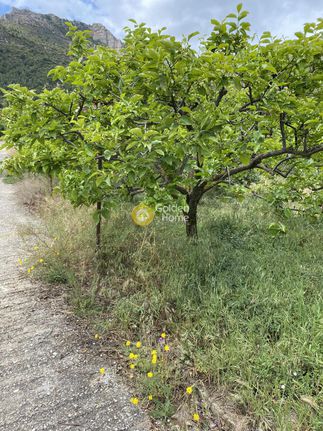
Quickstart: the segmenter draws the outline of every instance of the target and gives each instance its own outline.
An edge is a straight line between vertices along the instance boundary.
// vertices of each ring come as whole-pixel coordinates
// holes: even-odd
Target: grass
[[[131,222],[128,208],[115,212],[104,227],[103,245],[100,260],[95,256],[94,225],[88,210],[74,210],[68,204],[56,200],[48,203],[43,209],[44,231],[37,233],[45,263],[39,267],[38,275],[49,282],[68,283],[70,300],[79,315],[90,320],[98,332],[122,344],[122,339],[141,340],[147,346],[155,346],[159,334],[164,330],[170,335],[170,361],[160,365],[160,396],[154,404],[153,415],[165,418],[171,416],[177,406],[185,401],[185,387],[202,381],[211,393],[214,388],[222,388],[235,403],[236,413],[250,417],[249,429],[274,430],[318,430],[322,428],[317,408],[322,400],[321,381],[322,357],[320,353],[321,331],[321,289],[323,277],[322,222],[299,217],[282,220],[265,204],[250,200],[243,203],[219,200],[206,200],[200,211],[200,240],[196,243],[189,243],[184,236],[184,227],[179,223],[167,223],[157,219],[147,228],[136,227]],[[284,223],[286,232],[269,229],[271,223]],[[145,383],[138,379],[140,393],[146,392]],[[202,417],[207,415],[200,405]],[[208,429],[202,420],[201,429]]]
[[[7,175],[1,180],[6,184],[15,184],[19,182],[20,180],[20,178],[16,176],[11,175]]]

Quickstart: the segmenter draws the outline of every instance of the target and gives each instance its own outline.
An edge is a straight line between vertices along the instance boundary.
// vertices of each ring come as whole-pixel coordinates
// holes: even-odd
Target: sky
[[[144,22],[155,29],[163,27],[168,27],[168,34],[172,34],[178,37],[189,34],[195,31],[200,31],[201,35],[207,35],[212,27],[210,23],[211,18],[222,19],[229,13],[234,11],[239,0],[0,0],[0,15],[10,11],[11,7],[26,8],[38,13],[52,13],[62,18],[81,21],[90,24],[98,22],[103,24],[119,38],[123,38],[123,27],[129,24],[128,19],[133,18],[140,22]],[[302,30],[304,22],[315,22],[317,18],[323,16],[323,0],[244,0],[243,5],[250,13],[248,20],[252,24],[251,31],[260,35],[263,31],[271,31],[272,35],[291,37],[297,31]]]

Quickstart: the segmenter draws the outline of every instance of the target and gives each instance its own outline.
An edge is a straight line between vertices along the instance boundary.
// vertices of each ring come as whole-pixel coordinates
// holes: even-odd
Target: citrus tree
[[[70,52],[72,59],[67,67],[59,66],[50,72],[58,87],[39,94],[18,86],[13,86],[5,94],[8,106],[4,111],[7,124],[6,145],[15,147],[18,151],[16,156],[7,163],[10,167],[24,169],[54,169],[59,178],[61,191],[76,205],[97,203],[97,216],[106,215],[111,205],[130,191],[145,193],[145,199],[151,204],[176,200],[185,210],[187,236],[197,236],[197,212],[200,201],[207,192],[224,184],[233,185],[256,170],[268,175],[287,178],[291,175],[306,177],[308,166],[319,166],[323,151],[321,118],[322,108],[322,20],[308,24],[290,40],[274,38],[268,31],[258,38],[250,36],[250,24],[244,21],[248,13],[240,5],[222,21],[212,20],[213,30],[207,40],[202,40],[197,51],[191,46],[191,39],[198,35],[193,33],[181,41],[164,33],[165,29],[155,32],[143,24],[136,24],[127,28],[123,48],[117,51],[104,47],[91,48],[87,40],[87,34],[71,26],[69,32],[73,39]],[[310,159],[310,163],[299,163]]]

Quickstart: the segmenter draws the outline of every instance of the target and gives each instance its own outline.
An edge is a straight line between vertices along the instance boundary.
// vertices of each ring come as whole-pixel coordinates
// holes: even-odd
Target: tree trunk
[[[98,252],[101,246],[101,231],[102,217],[101,213],[102,207],[102,203],[103,202],[99,201],[97,203],[97,211],[99,215],[98,221],[96,227],[96,248]],[[97,157],[97,167],[99,171],[103,169],[103,164],[102,155],[100,151]]]
[[[195,238],[195,240],[198,236],[197,221],[197,210],[199,202],[203,194],[203,189],[197,188],[196,187],[188,197],[187,195],[187,202],[189,209],[187,213],[185,214],[186,218],[186,233],[188,238]]]
[[[97,223],[96,226],[96,246],[97,250],[99,250],[101,246],[101,232],[102,216],[101,214],[102,204],[101,202],[97,202],[97,210],[99,214],[99,218]]]
[[[190,211],[187,213],[186,226],[186,233],[188,238],[196,238],[198,237],[197,226],[197,212],[196,210],[194,211]]]

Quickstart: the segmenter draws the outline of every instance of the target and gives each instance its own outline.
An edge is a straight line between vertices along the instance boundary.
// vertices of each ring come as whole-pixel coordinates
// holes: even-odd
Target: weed
[[[186,387],[199,380],[233,394],[238,411],[253,417],[253,426],[266,430],[316,430],[320,429],[318,413],[314,407],[322,400],[320,347],[321,289],[323,276],[322,259],[322,222],[299,217],[280,220],[265,203],[249,201],[240,204],[220,201],[207,200],[201,207],[201,229],[199,242],[191,243],[184,238],[182,225],[175,223],[164,223],[157,218],[149,227],[141,228],[133,225],[130,218],[131,208],[127,207],[113,213],[109,221],[105,223],[102,250],[99,262],[95,255],[94,228],[90,213],[86,209],[75,210],[62,201],[52,201],[42,213],[47,237],[58,237],[54,247],[46,247],[45,262],[38,271],[47,280],[69,282],[70,296],[78,314],[91,316],[99,331],[108,337],[110,332],[122,339],[141,339],[146,346],[153,346],[156,333],[161,333],[165,328],[172,333],[173,341],[170,352],[172,359],[153,380],[146,376],[138,391],[146,397],[156,397],[151,414],[159,418],[170,417],[174,412],[174,407],[182,402]],[[279,234],[282,229],[267,229],[271,226],[284,226],[284,234]],[[141,370],[149,373],[143,362]]]

